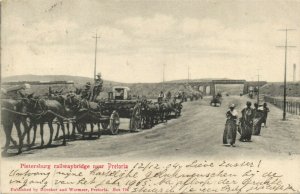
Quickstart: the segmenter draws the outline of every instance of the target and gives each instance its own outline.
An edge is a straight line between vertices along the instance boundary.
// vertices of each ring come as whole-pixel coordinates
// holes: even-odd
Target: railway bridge
[[[218,80],[202,81],[190,82],[189,84],[194,88],[202,92],[207,95],[215,95],[217,85],[226,84],[239,84],[244,85],[243,88],[243,94],[247,94],[251,88],[254,88],[258,86],[260,87],[266,84],[268,82],[264,81],[258,81],[260,82],[241,80],[229,80],[225,79],[227,80]]]

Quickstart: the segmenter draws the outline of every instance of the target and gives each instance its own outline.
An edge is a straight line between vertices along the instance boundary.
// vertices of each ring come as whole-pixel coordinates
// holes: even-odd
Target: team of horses
[[[23,142],[26,137],[28,147],[30,148],[35,145],[37,128],[40,127],[40,136],[41,140],[40,147],[47,147],[51,146],[53,140],[58,140],[60,130],[62,133],[62,145],[66,145],[67,139],[75,138],[77,130],[84,140],[87,129],[87,125],[90,125],[91,132],[87,134],[91,137],[94,134],[94,126],[98,127],[97,138],[101,136],[100,125],[104,129],[108,127],[108,122],[103,122],[101,108],[101,102],[92,102],[81,98],[80,90],[76,90],[76,92],[68,92],[62,95],[62,91],[50,92],[45,96],[25,95],[19,92],[20,97],[16,99],[1,99],[1,121],[5,132],[6,140],[3,152],[7,153],[11,141],[18,150],[18,154],[22,152]],[[174,98],[159,102],[152,102],[145,99],[138,102],[141,106],[141,128],[151,128],[156,124],[160,122],[165,122],[172,116],[172,112],[177,117],[180,115],[182,107],[182,101],[179,101]],[[47,124],[50,136],[48,141],[45,145],[44,136],[44,125]],[[18,142],[12,138],[12,131],[14,127],[16,128],[18,137]],[[54,123],[57,126],[55,135]],[[31,138],[32,131],[33,129],[33,137]]]
[[[144,100],[141,102],[142,108],[142,123],[145,129],[146,128],[152,128],[152,127],[160,122],[167,122],[172,116],[176,117],[180,116],[182,107],[182,100],[179,101],[175,98],[171,99],[167,99],[163,100],[160,102],[155,102]]]

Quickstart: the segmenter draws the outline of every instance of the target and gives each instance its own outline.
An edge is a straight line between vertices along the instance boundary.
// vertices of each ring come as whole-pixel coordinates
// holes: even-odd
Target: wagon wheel
[[[108,128],[109,122],[101,122],[101,125],[104,130],[106,130]]]
[[[120,119],[118,113],[115,111],[114,110],[110,117],[109,128],[111,132],[112,135],[114,135],[118,134],[119,127],[120,123]]]
[[[78,132],[82,134],[83,136],[84,134],[84,133],[86,130],[86,124],[84,123],[78,123],[77,128],[78,126]]]
[[[178,107],[175,111],[175,116],[176,118],[180,116],[181,112],[181,111]]]
[[[142,122],[141,113],[141,106],[138,104],[137,103],[133,109],[132,114],[130,121],[130,125],[129,127],[131,132],[137,131],[141,126],[141,120]]]

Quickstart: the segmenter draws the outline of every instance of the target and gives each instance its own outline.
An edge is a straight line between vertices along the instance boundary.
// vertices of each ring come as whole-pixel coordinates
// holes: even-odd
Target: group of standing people
[[[158,96],[158,101],[159,103],[163,102],[164,99],[168,101],[172,98],[172,95],[170,91],[167,92],[165,96],[165,93],[162,91],[161,91]]]
[[[234,104],[230,105],[229,109],[226,113],[227,118],[223,137],[223,143],[226,144],[230,143],[233,147],[235,143],[236,135],[237,131],[239,132],[241,136],[239,140],[242,142],[250,142],[251,140],[252,135],[260,135],[262,125],[265,127],[267,127],[266,123],[268,114],[270,111],[266,103],[265,102],[261,108],[257,103],[254,103],[254,108],[251,107],[252,103],[248,101],[245,108],[241,111],[242,115],[240,119],[238,119],[238,113],[235,108]]]

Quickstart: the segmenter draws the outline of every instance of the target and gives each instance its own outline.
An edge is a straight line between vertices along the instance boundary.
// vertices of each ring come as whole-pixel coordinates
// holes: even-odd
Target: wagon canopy
[[[113,88],[112,86],[113,99],[119,99],[121,100],[128,99],[129,95],[130,88],[129,87],[119,86],[114,86]]]

